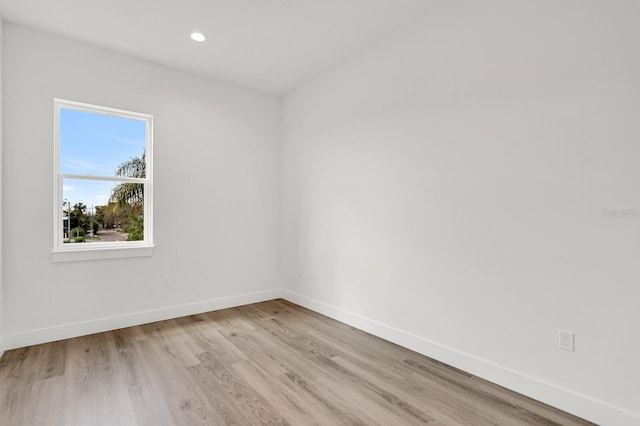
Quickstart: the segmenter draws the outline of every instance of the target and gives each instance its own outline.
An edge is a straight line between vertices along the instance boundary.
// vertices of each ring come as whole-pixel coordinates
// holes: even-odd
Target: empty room
[[[640,425],[640,0],[0,0],[0,425],[474,425]]]

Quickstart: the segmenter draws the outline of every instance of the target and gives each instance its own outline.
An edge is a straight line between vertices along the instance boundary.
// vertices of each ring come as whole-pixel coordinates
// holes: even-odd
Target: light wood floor
[[[279,424],[302,425],[375,425],[584,425],[589,423],[443,364],[282,300],[268,302],[165,321],[9,351],[0,360],[0,425],[227,425]]]

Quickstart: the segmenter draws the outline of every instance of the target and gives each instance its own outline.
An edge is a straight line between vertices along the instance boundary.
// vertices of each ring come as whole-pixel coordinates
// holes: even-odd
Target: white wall
[[[450,1],[404,31],[379,43],[287,96],[284,103],[283,190],[283,261],[289,298],[603,424],[640,423],[640,261],[640,217],[603,218],[602,209],[640,209],[640,78],[640,4],[636,1],[511,1]],[[561,328],[576,332],[576,352],[558,350],[557,330]]]
[[[280,135],[280,99],[223,84],[44,33],[5,23],[4,34],[5,142],[4,146],[5,306],[5,336],[7,348],[144,321],[272,298],[272,289],[280,286],[278,267],[278,213],[279,209],[278,150]],[[152,257],[63,263],[52,263],[53,97],[154,114],[154,226],[156,247]],[[174,286],[166,289],[161,286],[163,276],[169,276]]]
[[[4,349],[4,324],[3,319],[4,315],[3,294],[3,277],[4,273],[3,266],[3,209],[2,205],[3,193],[3,181],[2,183],[3,165],[2,155],[3,149],[3,121],[2,106],[3,102],[2,89],[3,78],[2,73],[3,51],[2,53],[3,41],[3,21],[0,15],[0,357],[2,356]]]

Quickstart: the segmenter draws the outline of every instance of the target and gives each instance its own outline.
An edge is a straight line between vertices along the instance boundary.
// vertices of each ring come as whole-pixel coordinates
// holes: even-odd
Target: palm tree
[[[127,183],[118,184],[114,187],[109,201],[115,203],[121,207],[128,204],[131,208],[131,214],[137,215],[143,210],[144,200],[144,184],[138,183]],[[131,157],[128,161],[121,163],[116,172],[116,176],[142,178],[146,178],[146,162],[145,158],[146,152],[143,152],[141,157]]]
[[[121,223],[123,227],[129,235],[127,239],[131,241],[144,239],[144,229],[142,213],[144,206],[144,184],[138,183],[125,182],[114,186],[107,208],[109,213],[115,217],[121,217],[126,214]],[[128,161],[121,163],[116,172],[116,176],[127,177],[142,178],[146,178],[146,151],[143,152],[141,157],[131,157]]]
[[[69,213],[69,230],[80,227],[86,230],[88,219],[86,215],[87,206],[80,202],[75,204]]]
[[[81,202],[78,203],[76,203],[73,207],[73,211],[72,209],[71,214],[76,216],[80,216],[86,213],[87,206],[85,205]]]

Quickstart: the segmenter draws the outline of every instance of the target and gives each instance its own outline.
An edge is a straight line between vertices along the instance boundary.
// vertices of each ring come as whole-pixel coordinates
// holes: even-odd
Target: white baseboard
[[[538,379],[491,362],[437,343],[376,321],[285,289],[282,294],[283,298],[304,307],[424,355],[445,363],[519,393],[601,425],[630,426],[640,426],[640,414],[629,411]]]
[[[14,333],[4,335],[4,346],[0,348],[6,350],[65,339],[128,327],[158,321],[249,304],[270,300],[282,297],[282,289],[264,291],[244,294],[179,305],[95,319]]]

